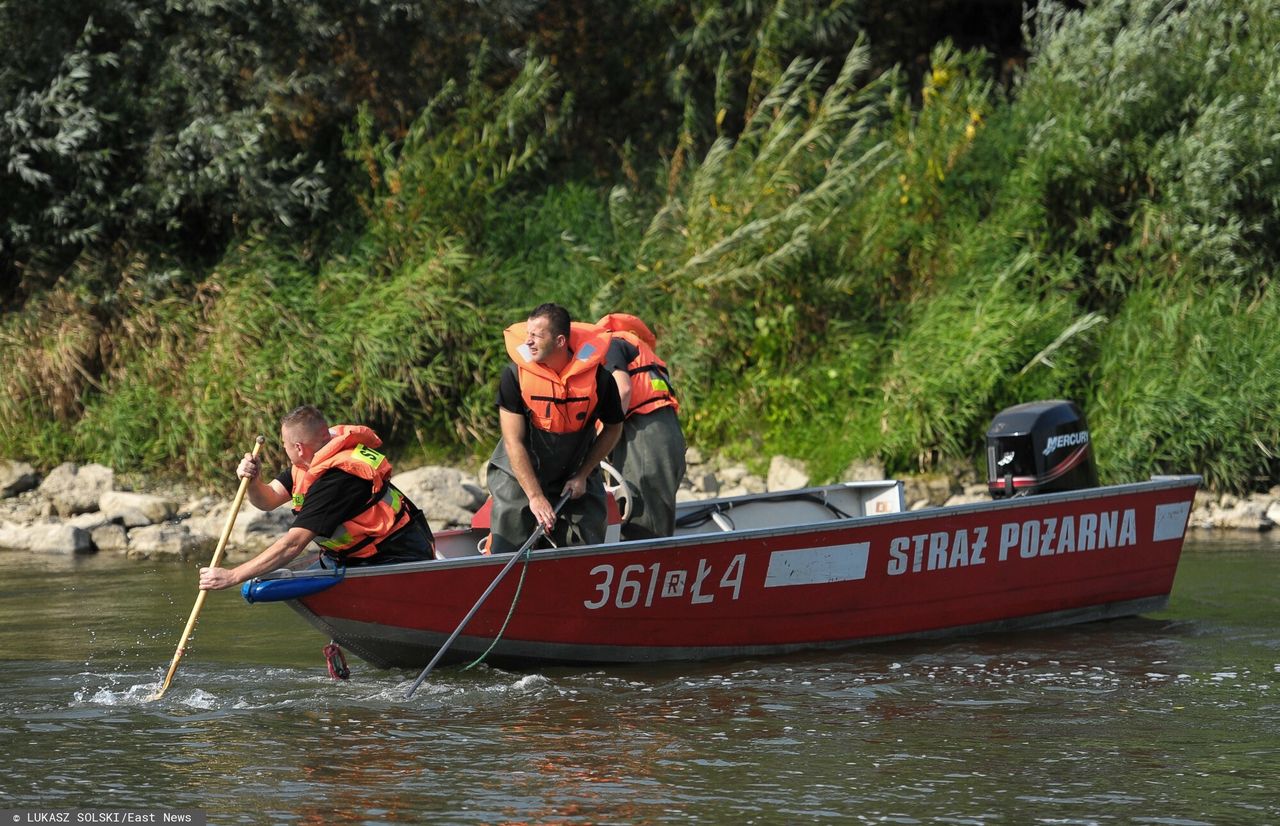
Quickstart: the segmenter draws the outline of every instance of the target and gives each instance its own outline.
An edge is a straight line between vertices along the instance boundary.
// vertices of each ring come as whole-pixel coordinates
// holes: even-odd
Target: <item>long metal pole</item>
[[[411,698],[416,691],[501,581],[521,558],[545,533],[544,527],[540,524],[522,546],[514,554],[489,585],[410,687],[406,693],[406,699]],[[557,515],[569,498],[569,493],[565,492],[553,510]]]

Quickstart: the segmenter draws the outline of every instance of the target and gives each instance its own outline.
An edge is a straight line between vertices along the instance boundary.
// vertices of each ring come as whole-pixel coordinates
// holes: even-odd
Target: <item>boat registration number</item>
[[[692,604],[713,603],[718,596],[734,600],[739,599],[747,555],[739,554],[734,556],[721,571],[707,559],[699,559],[696,569],[668,567],[659,562],[621,566],[602,564],[591,569],[590,574],[596,580],[593,597],[582,602],[585,608],[595,610],[611,605],[619,609],[651,606],[659,599],[686,599]]]

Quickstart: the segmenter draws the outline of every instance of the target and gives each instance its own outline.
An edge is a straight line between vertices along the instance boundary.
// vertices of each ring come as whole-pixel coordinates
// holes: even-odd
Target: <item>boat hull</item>
[[[678,536],[669,539],[539,551],[517,565],[488,598],[451,647],[446,661],[470,660],[486,653],[489,662],[517,664],[685,661],[841,648],[885,640],[956,635],[1070,624],[1158,610],[1168,602],[1198,477],[1175,477],[1134,484],[953,507]],[[379,667],[420,667],[426,664],[510,558],[505,555],[353,569],[339,585],[288,603],[354,654]]]

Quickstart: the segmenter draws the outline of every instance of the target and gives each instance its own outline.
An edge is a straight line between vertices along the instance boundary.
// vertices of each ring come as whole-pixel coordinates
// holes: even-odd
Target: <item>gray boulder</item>
[[[424,500],[464,509],[474,514],[483,504],[487,496],[474,477],[454,468],[435,466],[426,466],[397,474],[390,481],[417,505],[425,510]]]
[[[100,527],[111,523],[113,520],[101,511],[95,511],[93,512],[80,514],[65,520],[65,523],[91,532]]]
[[[962,492],[953,494],[944,504],[950,506],[981,503],[990,501],[990,495],[986,483],[965,485]]]
[[[885,479],[885,472],[883,463],[873,459],[855,459],[845,470],[841,478],[845,481],[880,481]]]
[[[1267,507],[1259,502],[1233,500],[1230,507],[1219,508],[1214,510],[1212,514],[1212,523],[1218,527],[1242,530],[1259,531],[1268,531],[1275,525],[1267,515]]]
[[[92,552],[93,548],[89,533],[85,530],[61,523],[38,523],[30,525],[20,525],[7,522],[0,525],[0,547],[48,553],[58,553],[67,554]]]
[[[271,511],[260,510],[245,499],[239,511],[228,540],[230,544],[242,547],[257,545],[268,545],[289,529],[294,517],[289,507],[283,506]],[[192,533],[209,539],[216,544],[226,526],[226,521],[232,505],[232,501],[222,501],[214,504],[195,514],[183,524],[187,525]]]
[[[0,498],[6,498],[35,488],[38,483],[38,477],[33,467],[29,464],[22,462],[0,461]]]
[[[0,549],[13,550],[22,550],[25,546],[25,529],[23,525],[8,521],[0,521]]]
[[[960,491],[959,487],[954,487],[951,478],[941,474],[929,474],[903,478],[903,500],[910,510],[917,510],[924,507],[941,506],[955,493]]]
[[[479,487],[475,478],[457,469],[437,466],[426,466],[392,476],[392,483],[424,512],[433,530],[468,526],[474,514],[483,504],[487,497],[483,489]]]
[[[689,474],[692,490],[694,494],[704,494],[704,496],[696,496],[693,498],[706,498],[714,495],[719,491],[721,486],[718,478],[715,473],[700,471]]]
[[[60,516],[68,516],[98,510],[102,494],[113,489],[115,472],[110,468],[97,464],[78,466],[74,463],[68,462],[60,465],[48,474],[39,486],[40,493],[51,502]]]
[[[139,527],[129,532],[127,556],[132,559],[149,558],[157,559],[170,558],[185,560],[211,552],[216,545],[216,540],[192,533],[186,526],[166,523]]]
[[[728,488],[739,485],[745,477],[749,476],[749,471],[744,465],[738,464],[733,464],[721,468],[717,475],[722,485]]]
[[[34,489],[5,499],[0,499],[0,519],[18,523],[27,524],[43,521],[52,521],[54,514],[53,505]]]
[[[93,545],[100,551],[124,552],[128,550],[129,544],[127,530],[121,525],[113,523],[108,523],[95,527],[89,531]]]
[[[771,458],[766,484],[768,491],[773,492],[808,487],[811,478],[803,461],[784,456],[777,455]]]
[[[149,525],[165,521],[174,515],[177,504],[163,497],[148,494],[107,490],[99,498],[99,509],[110,521],[119,522],[129,528]]]

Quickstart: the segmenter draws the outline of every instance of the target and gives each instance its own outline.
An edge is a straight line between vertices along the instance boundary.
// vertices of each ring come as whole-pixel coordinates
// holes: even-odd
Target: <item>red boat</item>
[[[1057,402],[1023,405],[1000,414],[988,434],[990,502],[904,512],[899,482],[844,483],[800,490],[682,503],[676,535],[670,538],[531,551],[516,563],[509,554],[488,557],[476,551],[486,534],[482,516],[472,528],[440,532],[436,561],[332,570],[279,571],[245,585],[250,601],[282,599],[342,646],[378,667],[420,667],[429,662],[508,562],[515,565],[457,636],[445,661],[465,661],[486,653],[490,662],[515,664],[680,661],[841,648],[866,642],[1062,625],[1160,610],[1168,601],[1199,476],[1158,477],[1136,484],[1075,487],[1094,478],[1086,427],[1073,404]]]

